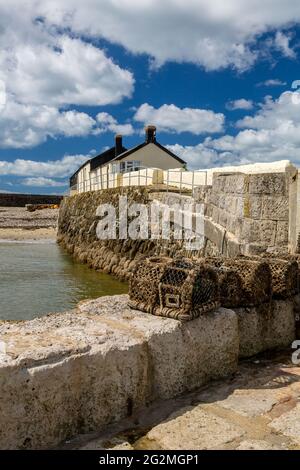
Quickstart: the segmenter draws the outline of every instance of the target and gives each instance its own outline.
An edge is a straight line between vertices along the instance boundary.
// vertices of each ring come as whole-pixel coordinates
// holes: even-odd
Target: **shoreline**
[[[57,228],[43,228],[33,229],[11,228],[0,228],[0,243],[17,242],[47,242],[52,243],[56,242]]]
[[[31,213],[26,210],[26,208],[16,207],[17,208],[0,207],[0,243],[15,242],[27,242],[31,243],[40,242],[48,242],[52,243],[56,241],[57,233],[57,224],[59,209],[47,209]]]

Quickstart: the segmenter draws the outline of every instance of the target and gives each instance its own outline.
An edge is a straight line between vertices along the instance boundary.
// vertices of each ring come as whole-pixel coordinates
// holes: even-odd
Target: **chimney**
[[[149,125],[145,128],[146,138],[146,143],[156,142],[156,127],[153,125]]]
[[[116,157],[122,153],[123,151],[122,139],[122,135],[119,134],[115,136],[115,155]]]

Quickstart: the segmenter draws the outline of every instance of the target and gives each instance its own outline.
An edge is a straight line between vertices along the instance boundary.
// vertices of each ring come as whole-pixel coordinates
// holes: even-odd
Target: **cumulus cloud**
[[[300,165],[300,93],[288,91],[281,94],[277,100],[267,97],[260,110],[253,116],[248,116],[237,122],[237,127],[241,130],[235,135],[225,135],[216,139],[208,137],[198,146],[177,148],[177,153],[196,168],[234,164],[243,164],[255,162],[265,162],[285,159],[293,161],[296,165]]]
[[[53,106],[39,105],[27,105],[8,100],[0,116],[0,148],[30,148],[46,141],[48,137],[56,138],[61,136],[66,137],[85,136],[91,134],[95,135],[106,132],[121,133],[125,135],[131,135],[134,131],[131,124],[119,124],[114,117],[107,113],[101,113],[94,119],[86,113],[80,112],[74,110],[62,111]]]
[[[11,162],[9,161],[0,161],[0,175],[11,175],[31,177],[60,178],[68,177],[72,174],[86,161],[91,158],[91,154],[85,155],[78,154],[80,155],[65,155],[62,159],[47,161],[38,161],[21,159],[17,159]]]
[[[32,178],[27,178],[22,181],[21,184],[25,186],[42,187],[65,187],[69,184],[68,183],[67,181],[58,181],[50,178],[42,177],[30,177]]]
[[[134,120],[146,124],[155,124],[161,131],[170,132],[175,132],[179,133],[184,132],[189,132],[195,134],[222,132],[225,118],[223,114],[214,112],[210,110],[191,108],[180,108],[171,103],[170,105],[164,104],[159,108],[155,108],[147,103],[143,103],[137,110],[134,116]]]
[[[63,136],[67,137],[78,136],[83,136],[97,131],[97,124],[95,120],[85,113],[74,111],[76,110],[62,111],[58,110],[56,107],[44,105],[39,106],[35,105],[27,105],[8,100],[0,115],[0,147],[5,148],[30,148],[44,142],[49,137],[56,137]]]
[[[102,112],[97,114],[96,118],[99,125],[99,130],[102,132],[110,131],[116,134],[128,135],[132,135],[134,133],[134,129],[132,125],[130,123],[124,124],[119,124],[115,118],[109,114],[105,112]]]
[[[71,31],[57,28],[39,15],[39,7],[41,3],[37,0],[30,0],[22,4],[15,0],[8,2],[0,1],[0,143],[1,147],[31,147],[45,141],[48,137],[67,136],[81,136],[97,132],[97,122],[87,114],[71,109],[75,105],[97,106],[118,103],[133,94],[134,78],[132,73],[116,64],[102,49],[79,37]]]
[[[36,105],[42,105],[46,104],[60,107],[66,105],[104,105],[118,103],[125,97],[130,97],[133,89],[134,80],[131,72],[122,69],[106,56],[103,51],[79,39],[75,39],[64,35],[56,37],[55,42],[51,35],[48,44],[16,43],[13,48],[8,44],[2,51],[0,58],[0,77],[7,85],[7,93],[13,94],[15,100],[21,103],[30,103]]]
[[[87,0],[83,2],[79,0],[41,0],[36,2],[36,10],[47,19],[47,23],[67,27],[76,32],[94,37],[103,37],[112,42],[120,44],[133,53],[145,53],[150,55],[158,66],[168,61],[190,62],[204,66],[208,70],[215,70],[226,67],[233,67],[239,70],[244,70],[252,66],[259,56],[260,41],[265,32],[273,37],[274,46],[284,55],[292,56],[288,33],[284,30],[291,25],[300,21],[300,3],[294,0],[254,0],[250,2],[246,0],[210,0],[187,0],[183,1],[173,0]]]
[[[234,101],[229,101],[226,106],[228,110],[240,110],[238,109],[245,110],[251,110],[253,107],[253,102],[254,101],[245,99],[241,98],[243,99],[232,100]]]

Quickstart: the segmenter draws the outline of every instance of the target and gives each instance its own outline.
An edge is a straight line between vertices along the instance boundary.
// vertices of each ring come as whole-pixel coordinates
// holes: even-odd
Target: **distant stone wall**
[[[20,194],[4,193],[0,193],[0,207],[23,207],[27,204],[59,204],[63,198],[63,196],[47,195]]]

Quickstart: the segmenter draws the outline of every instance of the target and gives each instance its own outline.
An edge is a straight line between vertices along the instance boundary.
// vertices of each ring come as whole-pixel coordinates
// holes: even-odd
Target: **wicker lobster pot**
[[[272,279],[270,266],[267,262],[260,260],[251,260],[247,258],[235,258],[237,259],[209,257],[204,261],[217,269],[219,273],[221,286],[223,285],[221,306],[236,307],[240,307],[255,306],[270,301],[272,296]],[[226,285],[227,280],[224,271],[224,267],[234,272],[238,277],[231,276],[231,281],[232,287]],[[229,279],[229,274],[226,275]]]
[[[299,267],[298,263],[296,259],[293,255],[283,255],[265,254],[261,256],[252,257],[258,260],[269,263],[272,278],[272,282],[273,298],[278,299],[285,299],[297,294],[299,291]]]
[[[154,308],[158,305],[159,299],[159,291],[158,289],[160,280],[165,270],[166,266],[172,263],[172,259],[165,257],[153,257],[145,259],[139,263],[138,263],[129,280],[129,307],[149,313],[153,313]]]
[[[284,299],[296,294],[297,294],[298,290],[298,265],[296,261],[290,261],[286,260],[276,259],[269,258],[267,261],[270,267],[272,276],[273,297],[279,299]]]
[[[213,310],[219,306],[219,287],[217,273],[213,268],[203,265],[196,265],[189,260],[185,259],[179,259],[172,261],[168,259],[156,258],[151,258],[142,262],[137,268],[130,282],[129,291],[129,306],[156,315],[172,318],[183,321],[188,321],[197,317],[201,314]],[[143,277],[138,279],[142,273]]]

